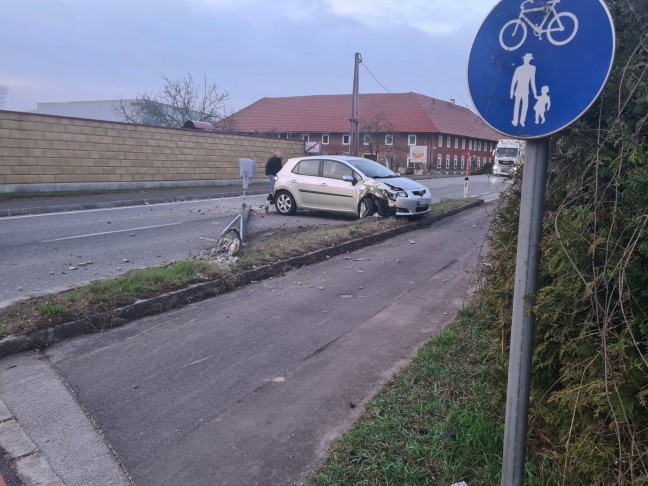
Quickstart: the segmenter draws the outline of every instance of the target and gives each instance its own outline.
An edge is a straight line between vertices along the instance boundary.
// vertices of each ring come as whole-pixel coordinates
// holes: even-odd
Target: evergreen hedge
[[[648,0],[621,0],[606,2],[616,22],[617,50],[612,74],[600,98],[579,121],[551,139],[549,175],[541,256],[539,289],[534,306],[536,321],[531,398],[529,451],[559,463],[564,485],[648,485],[648,144]],[[502,198],[489,240],[490,253],[478,294],[493,325],[494,338],[501,340],[503,357],[508,356],[521,184],[518,179]],[[500,390],[506,390],[507,363],[502,366]]]

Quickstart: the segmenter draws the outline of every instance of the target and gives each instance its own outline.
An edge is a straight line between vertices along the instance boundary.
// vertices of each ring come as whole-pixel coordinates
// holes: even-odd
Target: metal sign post
[[[527,157],[523,167],[522,194],[521,199],[512,318],[504,443],[502,478],[502,486],[523,485],[524,473],[525,446],[527,433],[527,421],[535,319],[531,311],[538,285],[539,247],[542,237],[543,219],[547,174],[549,138],[527,142]]]
[[[538,280],[539,248],[542,231],[548,160],[548,136],[561,130],[580,117],[598,98],[610,74],[615,51],[615,33],[611,16],[603,0],[501,0],[488,15],[477,33],[470,52],[468,67],[468,86],[474,106],[486,123],[499,132],[513,138],[528,139],[523,174],[512,321],[502,473],[502,486],[518,486],[523,484],[529,391],[533,350],[534,317],[531,310]]]

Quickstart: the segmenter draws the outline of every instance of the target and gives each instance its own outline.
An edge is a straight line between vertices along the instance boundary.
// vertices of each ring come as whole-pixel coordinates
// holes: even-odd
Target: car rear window
[[[293,168],[292,172],[299,175],[318,176],[319,174],[319,168],[320,160],[314,160],[302,160]]]

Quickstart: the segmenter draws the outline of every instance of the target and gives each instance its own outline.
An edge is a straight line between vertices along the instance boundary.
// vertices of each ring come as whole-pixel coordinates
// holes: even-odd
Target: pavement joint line
[[[132,304],[113,310],[110,322],[106,322],[106,316],[97,315],[65,323],[26,335],[6,337],[0,341],[0,358],[27,350],[41,350],[55,343],[94,331],[101,331],[120,326],[146,316],[158,314],[192,303],[207,299],[226,292],[230,290],[222,280],[218,279],[207,282],[194,284],[182,289],[160,295],[149,299],[137,301]],[[239,275],[237,287],[268,278],[285,272],[291,269],[319,262],[327,258],[365,247],[414,230],[428,227],[440,220],[470,209],[486,204],[483,200],[478,200],[433,216],[423,221],[414,221],[408,224],[379,233],[355,239],[333,247],[328,247],[250,270]]]
[[[5,422],[12,419],[13,417],[11,413],[7,408],[2,400],[0,398],[0,423]]]

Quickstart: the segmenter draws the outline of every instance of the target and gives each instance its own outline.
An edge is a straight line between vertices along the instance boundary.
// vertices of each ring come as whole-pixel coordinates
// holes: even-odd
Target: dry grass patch
[[[275,261],[283,260],[321,249],[334,246],[358,238],[382,232],[408,223],[408,221],[391,218],[385,219],[379,218],[364,219],[334,226],[330,226],[314,229],[303,228],[292,231],[284,231],[280,234],[267,239],[257,236],[245,246],[245,250],[240,256],[240,261],[233,267],[239,270],[246,270]]]

